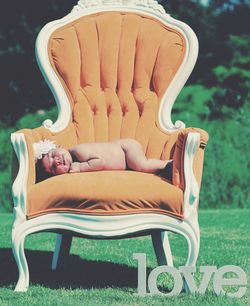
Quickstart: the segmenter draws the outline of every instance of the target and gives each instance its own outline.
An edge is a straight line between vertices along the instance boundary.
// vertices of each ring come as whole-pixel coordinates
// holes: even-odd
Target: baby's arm
[[[89,161],[83,162],[74,162],[71,164],[70,173],[84,172],[88,172],[101,170],[104,169],[105,162],[104,159],[97,157],[93,158],[88,160]]]
[[[94,152],[93,151],[91,147],[87,144],[79,144],[81,145],[77,145],[69,150],[74,159],[78,161],[71,164],[70,173],[82,172],[86,172],[102,170],[104,167],[104,163],[105,163],[104,159]]]

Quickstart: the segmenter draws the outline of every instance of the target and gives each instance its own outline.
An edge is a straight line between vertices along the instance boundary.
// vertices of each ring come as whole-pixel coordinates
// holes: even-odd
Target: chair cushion
[[[142,213],[158,213],[170,215],[179,219],[183,219],[183,194],[182,190],[167,182],[167,180],[157,175],[132,171],[101,171],[95,172],[68,174],[61,175],[50,178],[34,185],[28,191],[28,210],[27,217],[32,218],[42,214],[58,212],[66,212],[82,214],[105,215],[133,214]]]

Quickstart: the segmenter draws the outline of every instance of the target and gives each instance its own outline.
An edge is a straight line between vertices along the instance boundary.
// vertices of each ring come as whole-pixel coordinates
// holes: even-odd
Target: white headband
[[[49,140],[45,139],[33,144],[34,153],[36,161],[39,159],[42,159],[43,155],[46,154],[52,149],[56,148],[56,147],[55,143]]]

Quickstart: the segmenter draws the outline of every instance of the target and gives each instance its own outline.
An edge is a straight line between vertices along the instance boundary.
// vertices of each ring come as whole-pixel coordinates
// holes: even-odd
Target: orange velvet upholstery
[[[200,185],[202,174],[203,150],[208,138],[207,133],[198,129],[186,129],[172,133],[162,132],[157,121],[160,100],[182,62],[186,48],[184,39],[180,33],[164,25],[157,20],[134,13],[106,12],[83,17],[55,31],[49,40],[48,51],[51,64],[62,83],[71,103],[72,120],[62,132],[53,134],[43,127],[32,130],[18,131],[25,135],[30,158],[27,194],[27,219],[49,212],[69,212],[93,214],[117,214],[151,212],[168,214],[177,218],[183,219],[183,192],[185,185],[183,174],[183,148],[188,131],[195,131],[201,134],[201,146],[195,158],[194,173]],[[122,138],[133,138],[141,143],[147,158],[174,159],[173,185],[157,175],[128,171],[104,171],[89,173],[65,174],[36,183],[35,162],[32,144],[42,139],[51,139],[63,147],[68,148],[78,143],[91,142],[105,142]]]
[[[34,185],[30,189],[28,194],[29,212],[29,218],[34,215],[41,214],[48,212],[69,211],[80,213],[103,215],[108,214],[114,215],[128,213],[141,213],[156,212],[173,215],[175,217],[182,218],[182,213],[183,195],[181,190],[169,183],[161,177],[151,174],[129,171],[102,171],[98,172],[91,172],[61,175],[50,178]],[[58,186],[60,186],[60,192],[58,192]]]
[[[70,98],[72,110],[72,118],[78,143],[98,141],[108,141],[121,138],[135,138],[142,144],[147,156],[159,158],[167,137],[157,127],[157,117],[160,100],[182,61],[185,51],[185,43],[181,34],[168,28],[158,21],[135,14],[110,12],[84,17],[54,32],[50,39],[49,48],[50,59]]]

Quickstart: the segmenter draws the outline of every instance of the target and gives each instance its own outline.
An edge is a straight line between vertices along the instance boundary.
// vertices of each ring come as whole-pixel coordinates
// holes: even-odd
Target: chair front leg
[[[17,284],[15,288],[15,291],[19,292],[23,292],[27,291],[29,284],[29,271],[27,262],[24,250],[24,245],[25,235],[22,234],[17,231],[13,231],[12,240],[12,249],[16,262],[19,272],[19,276]]]
[[[167,231],[158,231],[156,232],[155,232],[151,235],[154,249],[156,256],[158,264],[159,265],[167,265],[172,267],[173,265],[173,261],[171,249],[169,240],[168,233]]]
[[[62,263],[66,258],[69,255],[73,237],[69,234],[57,234],[55,250],[53,255],[52,262],[52,267],[51,265],[52,270],[56,270],[58,266],[58,264],[62,264]]]

